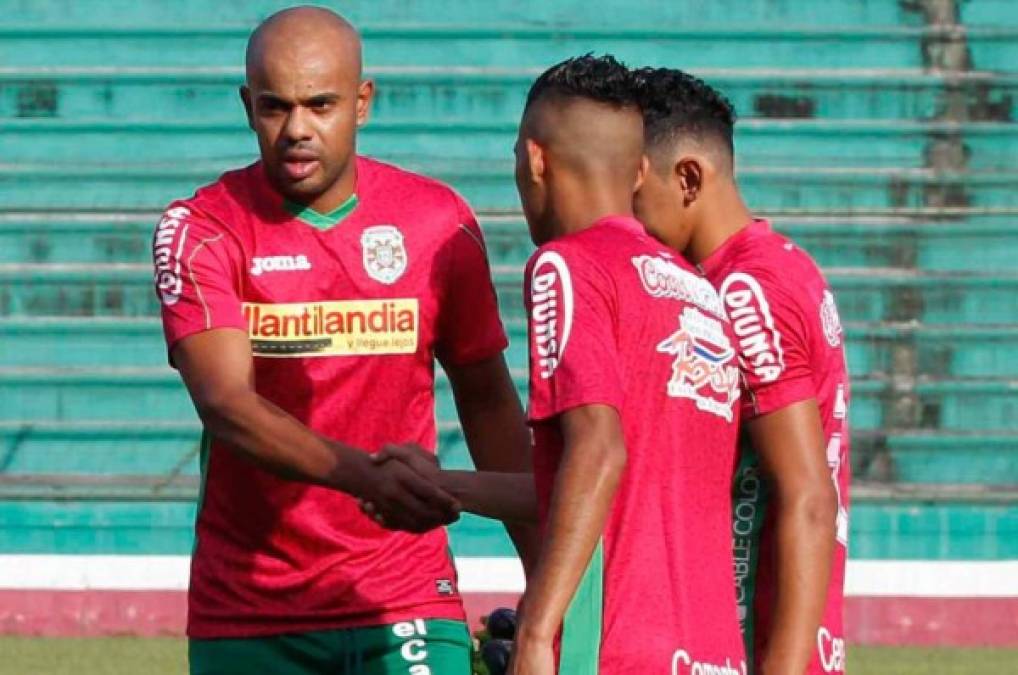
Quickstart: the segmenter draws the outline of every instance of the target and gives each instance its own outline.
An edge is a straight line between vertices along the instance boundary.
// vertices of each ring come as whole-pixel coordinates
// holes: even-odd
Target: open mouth
[[[319,166],[319,160],[312,158],[284,158],[283,167],[287,177],[294,181],[304,180],[316,171]]]

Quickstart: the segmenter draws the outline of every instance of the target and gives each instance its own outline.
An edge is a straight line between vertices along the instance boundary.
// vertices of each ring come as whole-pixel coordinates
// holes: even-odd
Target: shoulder
[[[727,296],[734,294],[737,301],[756,295],[766,306],[768,297],[774,303],[794,305],[818,283],[825,284],[822,273],[810,255],[789,239],[776,233],[770,233],[764,236],[754,238],[739,250],[731,259],[718,286],[720,294],[727,300]]]
[[[358,165],[362,171],[370,172],[371,179],[378,189],[387,193],[393,198],[393,202],[398,204],[400,199],[412,196],[414,201],[402,202],[415,209],[428,208],[446,210],[455,215],[460,209],[467,209],[466,202],[453,188],[441,181],[374,158],[358,155]]]
[[[252,209],[255,196],[254,180],[252,173],[256,168],[252,166],[224,173],[215,181],[198,188],[191,197],[173,201],[166,208],[160,222],[157,226],[157,232],[168,227],[174,227],[173,222],[187,225],[189,229],[197,229],[209,231],[226,231],[233,220],[229,215],[239,209],[248,210]]]

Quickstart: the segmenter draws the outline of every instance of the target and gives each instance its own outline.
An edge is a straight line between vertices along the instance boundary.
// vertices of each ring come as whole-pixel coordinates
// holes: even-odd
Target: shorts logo
[[[155,285],[161,301],[165,306],[173,306],[179,299],[182,292],[181,261],[187,237],[188,225],[182,221],[191,214],[187,207],[174,207],[166,212],[156,228],[153,243],[153,258],[155,270]]]
[[[406,270],[408,262],[408,258],[403,236],[400,230],[391,225],[381,225],[367,228],[361,235],[362,255],[363,264],[366,272],[371,278],[385,284],[392,284],[400,278]]]
[[[717,292],[708,281],[664,258],[647,255],[632,257],[632,262],[637,270],[645,291],[653,298],[670,298],[694,304],[718,317],[724,317],[723,307]]]
[[[436,590],[439,595],[447,596],[455,594],[455,588],[451,579],[436,579]]]
[[[252,276],[259,276],[264,273],[269,272],[296,271],[304,271],[311,270],[312,266],[306,255],[301,254],[299,255],[293,255],[257,257],[252,257],[252,265],[249,272]]]
[[[825,289],[823,295],[823,300],[820,306],[820,315],[823,331],[828,344],[832,347],[837,347],[841,344],[843,331],[834,296],[831,291]]]
[[[729,422],[733,422],[735,404],[739,397],[739,368],[734,364],[735,353],[720,321],[709,317],[692,307],[686,307],[679,319],[679,330],[657,345],[657,352],[673,355],[672,377],[668,383],[668,395],[677,398],[687,398],[694,401],[698,409],[717,415]]]
[[[744,370],[762,382],[774,382],[785,369],[780,333],[776,330],[770,308],[760,285],[755,278],[747,274],[736,272],[727,277],[721,287],[720,292],[737,337],[740,361]]]
[[[379,299],[375,300],[277,304],[243,303],[243,314],[247,322],[254,356],[279,358],[294,357],[379,355],[415,353],[417,349],[419,312],[417,299]]]
[[[434,671],[427,662],[429,657],[428,644],[428,634],[427,625],[423,619],[413,619],[415,620],[398,623],[392,626],[393,635],[401,642],[399,652],[406,670],[399,670],[410,675],[434,675]]]
[[[569,269],[561,255],[554,251],[545,251],[535,261],[531,275],[530,293],[531,363],[537,366],[541,379],[550,379],[562,359],[570,336],[574,307],[573,289]]]

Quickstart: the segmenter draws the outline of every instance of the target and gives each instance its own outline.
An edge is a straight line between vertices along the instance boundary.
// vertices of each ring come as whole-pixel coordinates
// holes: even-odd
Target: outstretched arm
[[[363,499],[369,499],[405,530],[422,531],[456,520],[458,503],[442,490],[422,479],[408,467],[395,463],[378,467],[360,450],[319,436],[296,419],[258,394],[255,389],[253,359],[248,336],[241,330],[226,328],[196,333],[177,342],[172,351],[172,358],[208,431],[240,454],[280,477],[330,487]]]
[[[538,546],[538,532],[536,524],[536,498],[532,475],[533,469],[530,435],[519,399],[503,356],[499,355],[468,365],[444,364],[450,380],[467,445],[478,471],[493,474],[462,478],[454,485],[448,482],[446,487],[463,500],[467,510],[483,515],[503,519],[526,570],[532,569]],[[518,474],[513,478],[505,474]]]

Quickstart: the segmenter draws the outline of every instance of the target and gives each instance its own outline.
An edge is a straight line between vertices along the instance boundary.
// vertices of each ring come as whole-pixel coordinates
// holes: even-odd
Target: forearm
[[[481,472],[530,474],[525,486],[519,480],[522,491],[516,495],[495,485],[496,492],[486,497],[480,494],[475,495],[484,499],[481,510],[467,509],[473,512],[502,520],[527,573],[533,569],[540,544],[539,532],[536,522],[537,504],[532,475],[533,469],[530,436],[521,407],[514,390],[508,389],[508,394],[486,401],[482,399],[465,400],[459,404],[464,434],[476,467]],[[492,515],[497,512],[511,516]]]
[[[283,410],[251,391],[241,391],[224,401],[197,405],[199,413],[208,431],[247,458],[279,477],[322,485],[350,493],[356,492],[359,476],[367,460],[367,456],[353,449],[320,437]]]
[[[816,637],[826,604],[835,536],[836,501],[831,507],[825,497],[811,499],[807,497],[782,503],[780,499],[776,516],[777,597],[772,623],[773,628],[762,661],[762,675],[803,675],[816,649]]]
[[[624,448],[620,452],[605,448],[589,447],[567,448],[558,472],[550,506],[543,548],[521,603],[520,640],[546,641],[552,639],[559,629],[566,611],[587,568],[600,539],[624,468],[625,459]]]
[[[508,528],[519,524],[524,529],[536,527],[537,518],[536,494],[533,475],[529,473],[509,473],[485,471],[442,471],[440,486],[457,499],[466,511],[486,517],[504,521]]]

